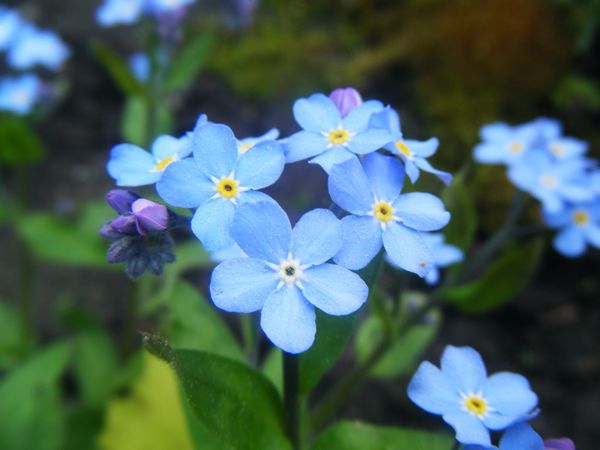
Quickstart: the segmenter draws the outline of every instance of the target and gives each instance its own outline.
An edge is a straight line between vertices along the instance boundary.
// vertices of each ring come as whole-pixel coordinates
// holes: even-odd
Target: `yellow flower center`
[[[382,201],[376,203],[373,207],[373,213],[376,219],[381,222],[386,223],[394,219],[394,211],[392,207],[389,203]]]
[[[550,150],[555,156],[560,157],[564,155],[565,153],[565,147],[561,144],[558,142],[552,142],[550,146]]]
[[[155,170],[161,172],[165,170],[169,165],[177,160],[178,159],[174,156],[169,156],[157,162],[155,166]]]
[[[524,151],[525,147],[523,143],[519,141],[513,141],[507,145],[509,152],[516,154],[522,153]]]
[[[413,157],[413,153],[405,143],[401,140],[400,140],[395,143],[396,148],[404,155],[409,158]]]
[[[464,406],[466,410],[480,417],[485,416],[488,410],[487,402],[482,398],[478,396],[472,395],[464,398]]]
[[[588,224],[589,220],[589,216],[587,212],[583,210],[578,210],[573,213],[572,218],[573,222],[577,225],[582,226]]]
[[[255,145],[250,143],[247,143],[239,145],[239,152],[243,154],[250,150],[250,149]]]
[[[239,192],[238,185],[237,181],[229,178],[222,178],[218,183],[216,187],[217,192],[223,197],[227,199],[231,199],[237,196],[238,192]]]
[[[347,131],[343,129],[338,129],[330,132],[328,136],[328,141],[333,145],[341,145],[345,143],[349,140],[349,135]]]
[[[540,178],[540,182],[543,186],[547,188],[552,189],[557,187],[559,183],[557,178],[555,176],[548,174],[543,174]]]

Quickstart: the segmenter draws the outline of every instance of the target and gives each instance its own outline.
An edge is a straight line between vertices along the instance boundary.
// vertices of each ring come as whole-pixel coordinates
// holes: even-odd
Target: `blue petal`
[[[441,369],[444,374],[457,389],[464,394],[473,393],[477,393],[487,378],[487,374],[485,366],[479,353],[470,347],[463,347],[447,346],[444,351],[441,361]]]
[[[422,158],[426,158],[432,156],[436,151],[439,145],[439,141],[437,138],[433,137],[425,141],[409,140],[405,140],[404,142],[411,151],[417,156]]]
[[[391,223],[382,234],[384,248],[385,248],[391,262],[402,269],[412,272],[423,278],[435,264],[431,251],[421,236],[420,233],[397,223]]]
[[[472,444],[486,446],[491,446],[490,434],[489,432],[482,422],[475,416],[456,408],[456,410],[443,415],[443,419],[456,431],[456,440],[464,444]]]
[[[381,228],[377,221],[368,216],[358,216],[350,215],[345,217],[341,220],[342,228],[343,243],[341,248],[334,258],[334,262],[352,270],[359,270],[367,266],[371,260],[375,257],[382,247]]]
[[[490,429],[500,429],[505,427],[512,422],[519,418],[525,417],[537,406],[538,400],[537,396],[531,389],[527,379],[520,375],[506,372],[492,375],[487,380],[481,387],[482,392],[484,397],[495,411],[489,415],[490,420],[489,424],[485,417],[484,422]],[[500,420],[492,418],[497,415],[505,416],[512,420],[507,423],[502,424]]]
[[[364,130],[369,124],[369,119],[373,113],[381,112],[385,106],[380,102],[375,100],[371,100],[365,102],[361,105],[352,109],[346,117],[342,121],[342,127],[347,130],[354,132],[358,132]]]
[[[348,149],[353,152],[359,154],[367,154],[382,148],[387,144],[396,140],[397,137],[385,130],[377,129],[369,129],[359,133],[348,142]]]
[[[440,271],[437,267],[433,267],[430,271],[424,278],[427,284],[432,285],[436,284],[439,282],[440,276]]]
[[[474,151],[474,158],[477,162],[485,164],[497,164],[506,162],[507,158],[506,143],[499,143],[494,142],[490,143],[482,143],[475,146]]]
[[[279,205],[274,202],[259,202],[257,203],[246,203],[239,206],[236,215],[232,228],[232,236],[245,253],[251,257],[265,260],[275,264],[286,258],[290,247],[291,233],[291,226],[287,215]]]
[[[404,170],[402,164],[397,158],[383,155],[378,153],[374,153],[365,157],[363,161],[363,167],[369,182],[372,191],[378,200],[383,200],[391,202],[397,198],[401,191],[404,179]]]
[[[442,415],[458,409],[459,407],[460,398],[455,389],[449,382],[443,373],[434,365],[427,361],[421,363],[417,371],[410,382],[407,389],[408,397],[418,406],[428,412],[433,414]]]
[[[402,136],[400,124],[400,119],[398,113],[394,109],[388,106],[384,110],[375,113],[370,117],[369,126],[372,128],[384,129],[395,135]]]
[[[181,160],[173,163],[169,165],[156,185],[157,192],[164,201],[176,207],[195,208],[202,204],[215,194],[215,188],[214,183],[207,178],[194,161],[190,160]]]
[[[333,102],[329,98],[322,94],[315,94],[307,98],[302,98],[296,101],[293,106],[293,113],[296,120],[301,127],[305,130],[314,132],[329,131],[337,128],[341,122],[341,116],[339,111]]]
[[[191,228],[193,232],[200,240],[207,251],[212,252],[222,250],[232,246],[234,242],[230,234],[231,226],[235,215],[236,207],[228,200],[220,198],[210,200],[199,206],[194,215],[191,222]]]
[[[304,279],[302,279],[303,289],[303,293],[307,300],[315,306],[326,313],[332,315],[344,315],[352,313],[360,308],[366,302],[368,295],[368,288],[364,281],[358,275],[351,271],[340,266],[332,264],[322,264],[306,270]]]
[[[445,210],[442,201],[438,198],[430,194],[424,193],[407,193],[399,196],[393,204],[394,212],[401,222],[408,227],[421,231],[431,231],[439,229],[445,226],[450,221],[450,213]]]
[[[283,154],[283,150],[280,144],[274,141],[265,141],[257,144],[241,156],[238,161],[235,168],[235,175],[237,179],[243,187],[249,187],[253,189],[261,189],[271,185],[279,178],[283,170],[285,163],[285,159]]]
[[[575,226],[570,226],[560,231],[553,240],[553,244],[557,251],[568,257],[576,257],[582,255],[586,249],[586,242],[582,230]]]
[[[309,163],[313,164],[317,164],[321,166],[325,172],[329,174],[334,166],[342,163],[347,161],[351,159],[358,159],[355,154],[351,152],[344,147],[340,146],[336,146],[332,148],[311,159]]]
[[[328,181],[329,194],[334,202],[342,208],[347,211],[354,214],[363,215],[367,214],[371,209],[374,201],[373,196],[368,179],[363,168],[357,159],[351,159],[332,168]]]
[[[497,122],[490,124],[484,125],[480,130],[480,136],[483,140],[488,141],[503,141],[509,139],[514,132],[513,128],[505,123]]]
[[[238,202],[238,205],[249,203],[255,203],[264,202],[271,203],[279,207],[278,203],[274,199],[268,195],[258,191],[249,190],[239,193],[237,198]]]
[[[415,158],[415,164],[422,170],[435,175],[445,184],[448,185],[452,180],[452,176],[450,173],[439,170],[432,167],[430,163],[426,160],[421,158]]]
[[[284,285],[281,289],[274,291],[267,299],[263,307],[261,315],[261,327],[273,344],[286,352],[294,354],[306,351],[313,344],[316,331],[316,320],[314,307],[304,299],[299,289],[292,285]]]
[[[160,161],[168,157],[176,157],[178,158],[188,156],[191,152],[191,147],[185,139],[180,139],[167,135],[162,135],[155,139],[152,145],[152,153],[156,161]],[[189,148],[189,151],[181,152],[185,150]]]
[[[587,239],[590,244],[591,245],[596,248],[600,248],[600,226],[594,224],[590,224],[584,228],[584,232]]]
[[[415,164],[414,160],[411,160],[407,159],[404,155],[400,155],[403,160],[405,167],[406,173],[412,184],[416,183],[420,175],[419,167]]]
[[[276,289],[278,281],[276,274],[264,261],[250,258],[228,259],[217,266],[212,273],[210,285],[210,292],[212,300],[217,307],[228,312],[249,313],[261,309],[269,295]]]
[[[315,209],[303,215],[295,226],[292,231],[291,246],[290,250],[294,258],[298,260],[303,264],[310,264],[314,265],[321,264],[330,259],[338,252],[342,245],[342,227],[340,222],[337,218],[330,210],[322,209]]]
[[[500,450],[544,450],[544,443],[542,439],[533,429],[528,423],[520,423],[509,428],[504,434],[500,441]]]
[[[107,165],[107,170],[110,176],[115,179],[118,186],[140,186],[154,183],[160,179],[162,174],[154,171],[155,165],[155,161],[151,154],[136,146],[128,144],[121,144],[114,147],[111,151],[110,159]]]
[[[457,247],[451,245],[443,244],[437,246],[435,249],[431,248],[434,254],[435,262],[436,266],[441,267],[446,267],[462,260],[463,258],[463,252]]]
[[[325,151],[327,147],[327,138],[320,134],[308,131],[301,131],[292,135],[285,141],[284,146],[286,162],[291,163],[312,157]]]
[[[195,129],[193,137],[193,151],[195,160],[207,176],[219,178],[229,176],[233,169],[238,156],[237,142],[233,133],[229,127],[220,124],[207,123]]]

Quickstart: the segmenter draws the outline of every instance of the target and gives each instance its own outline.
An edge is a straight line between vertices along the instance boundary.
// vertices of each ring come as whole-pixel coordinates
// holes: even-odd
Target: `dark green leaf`
[[[210,31],[194,38],[188,42],[174,59],[167,73],[165,85],[168,90],[175,90],[183,88],[190,84],[202,69],[206,62],[214,43],[214,36]]]
[[[445,289],[442,294],[447,299],[454,302],[457,306],[466,311],[473,312],[485,311],[504,304],[516,296],[530,280],[536,268],[541,256],[543,248],[543,241],[539,239],[532,242],[508,248],[497,260],[493,262],[484,274],[475,280],[469,283]]]
[[[121,89],[123,93],[129,96],[144,96],[146,92],[145,88],[133,75],[127,62],[121,58],[121,56],[105,45],[98,41],[92,42],[92,51],[94,55],[110,75],[117,86]]]
[[[22,342],[23,338],[20,325],[21,321],[17,309],[11,305],[4,301],[0,301],[0,369],[4,369],[12,367],[17,361],[22,351]]]
[[[340,422],[330,428],[320,435],[311,450],[451,450],[454,441],[450,436],[403,428],[383,427],[357,422]]]
[[[42,159],[45,154],[45,150],[34,132],[24,119],[7,115],[2,115],[0,119],[0,165],[15,166],[20,166],[34,163]]]
[[[455,176],[450,185],[446,187],[442,195],[442,199],[447,209],[451,214],[451,219],[448,225],[442,230],[447,242],[457,246],[464,250],[468,250],[473,242],[478,225],[476,209],[471,196],[466,185],[464,171]]]

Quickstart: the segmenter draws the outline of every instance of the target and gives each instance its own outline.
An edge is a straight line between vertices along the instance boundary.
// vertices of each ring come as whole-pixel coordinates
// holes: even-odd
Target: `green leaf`
[[[454,177],[450,185],[446,187],[442,194],[442,199],[447,209],[451,214],[451,219],[449,223],[443,230],[447,242],[457,246],[464,250],[468,250],[472,244],[478,226],[477,213],[473,200],[466,185],[465,176],[464,171]]]
[[[530,280],[540,259],[543,249],[543,239],[538,239],[532,242],[513,246],[504,251],[497,260],[492,263],[484,274],[472,282],[445,289],[442,293],[443,297],[453,302],[464,311],[473,312],[485,311],[500,306],[515,297],[526,285]]]
[[[0,165],[15,166],[20,166],[32,164],[42,159],[45,154],[45,150],[33,130],[23,118],[7,115],[2,115],[0,119]]]
[[[71,347],[65,343],[58,343],[50,346],[37,353],[28,361],[10,373],[0,384],[0,418],[0,449],[11,449],[61,450],[64,437],[64,410],[61,404],[59,380],[65,369],[71,353]]]
[[[273,347],[264,360],[261,367],[261,371],[271,382],[275,387],[279,394],[283,397],[283,354],[280,349]]]
[[[301,393],[309,393],[325,373],[333,366],[344,350],[353,331],[356,320],[356,314],[344,316],[331,316],[317,311],[317,332],[315,341],[309,350],[299,355],[299,389]]]
[[[275,389],[265,377],[253,369],[239,362],[208,353],[190,350],[172,350],[162,339],[146,335],[144,341],[146,348],[153,353],[160,355],[168,360],[176,370],[189,402],[198,419],[212,435],[221,441],[224,448],[239,450],[284,450],[292,448],[284,432],[283,411],[280,399]]]
[[[19,357],[22,353],[22,344],[21,319],[16,308],[5,301],[0,300],[0,369],[5,369],[14,366],[18,361]]]
[[[177,90],[185,87],[190,84],[203,68],[214,45],[215,39],[212,32],[207,32],[190,40],[175,57],[166,75],[165,85],[168,90]]]
[[[129,96],[126,100],[121,121],[121,132],[124,140],[129,143],[142,147],[145,145],[147,137],[147,110],[148,108],[147,101],[144,97],[138,96]]]
[[[312,450],[451,450],[454,441],[450,436],[403,428],[383,427],[357,422],[340,422],[327,430],[317,438]]]
[[[192,286],[185,281],[179,280],[175,286],[170,301],[170,323],[169,340],[172,346],[179,349],[186,349],[206,351],[237,360],[244,361],[244,355],[228,328],[203,296]]]
[[[98,41],[92,42],[92,52],[96,58],[103,66],[109,74],[115,83],[121,90],[125,94],[129,96],[146,96],[146,89],[133,75],[127,62],[121,58],[121,56],[115,52],[109,47]]]

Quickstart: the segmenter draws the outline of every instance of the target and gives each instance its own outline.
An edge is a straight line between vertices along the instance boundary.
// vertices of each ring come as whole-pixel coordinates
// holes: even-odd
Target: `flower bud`
[[[544,446],[545,450],[576,450],[575,444],[571,439],[565,438],[561,438],[559,439],[549,439],[544,442]]]
[[[356,89],[352,88],[338,88],[331,92],[329,96],[340,112],[342,117],[347,116],[351,110],[363,103],[362,98],[360,94]]]
[[[99,231],[99,234],[104,237],[112,240],[117,239],[123,236],[123,234],[117,231],[112,227],[110,223],[106,223],[108,224],[103,225]]]
[[[130,213],[132,203],[140,197],[132,192],[124,190],[119,189],[115,189],[110,191],[105,194],[105,199],[110,206],[116,211],[120,214]]]
[[[167,229],[169,221],[169,214],[168,210],[165,206],[146,199],[139,199],[134,201],[131,208],[137,229],[137,230],[140,235],[144,235],[154,231],[163,231]]]
[[[134,216],[130,215],[125,216],[121,215],[114,219],[108,224],[113,230],[122,234],[127,234],[129,235],[136,234],[136,222]]]

